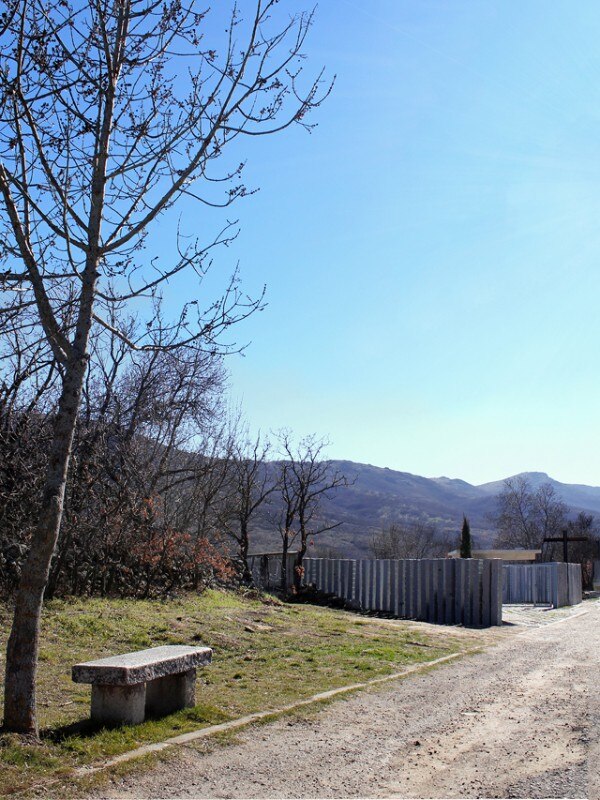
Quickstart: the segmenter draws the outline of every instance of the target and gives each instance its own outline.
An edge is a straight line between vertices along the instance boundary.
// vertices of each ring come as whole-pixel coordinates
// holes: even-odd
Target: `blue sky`
[[[312,119],[319,125],[311,135],[298,129],[248,143],[246,181],[261,191],[236,205],[242,233],[231,248],[217,257],[225,268],[239,259],[246,290],[256,292],[266,282],[268,307],[238,329],[238,339],[252,342],[244,358],[229,359],[232,402],[241,401],[251,427],[266,430],[287,426],[300,434],[315,432],[331,437],[330,455],[431,476],[445,475],[479,483],[527,470],[546,471],[561,481],[600,484],[600,452],[596,424],[600,399],[600,35],[600,3],[547,0],[480,2],[409,0],[323,0],[306,47],[308,70],[324,66],[338,78],[332,95]],[[295,0],[281,0],[280,13],[303,7]]]

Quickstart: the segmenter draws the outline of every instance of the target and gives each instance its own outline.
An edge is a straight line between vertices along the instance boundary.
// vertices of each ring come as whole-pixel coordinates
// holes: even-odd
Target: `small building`
[[[507,563],[536,563],[541,555],[541,549],[532,550],[518,549],[491,549],[489,550],[472,550],[472,557],[480,559],[500,559]],[[456,549],[448,553],[448,558],[460,558],[460,550]]]

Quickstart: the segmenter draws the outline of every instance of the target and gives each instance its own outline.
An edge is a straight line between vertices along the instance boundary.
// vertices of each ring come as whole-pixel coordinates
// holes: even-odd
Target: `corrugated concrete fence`
[[[254,584],[261,589],[266,589],[279,590],[281,586],[282,553],[267,553],[253,554],[248,556],[248,565],[253,577]],[[288,588],[291,587],[294,581],[294,564],[297,551],[289,551],[287,554],[287,578]]]
[[[304,559],[304,583],[344,599],[362,609],[387,612],[397,617],[432,622],[480,627],[502,624],[502,564],[501,560],[459,559],[353,560],[345,559],[309,559]]]
[[[504,565],[503,603],[525,603],[552,604],[555,608],[570,605],[574,605],[582,602],[582,584],[581,565],[573,563],[551,562],[538,564],[518,565]]]

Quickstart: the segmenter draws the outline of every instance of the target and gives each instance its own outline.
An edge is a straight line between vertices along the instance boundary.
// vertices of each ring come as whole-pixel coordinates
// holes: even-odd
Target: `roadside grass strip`
[[[322,703],[342,695],[373,687],[379,684],[401,679],[456,659],[479,652],[483,648],[472,648],[461,651],[410,667],[404,670],[385,676],[315,694],[311,697],[279,708],[262,711],[223,723],[211,726],[170,738],[162,742],[145,745],[104,762],[87,767],[81,767],[74,771],[74,775],[83,776],[121,764],[178,745],[187,745],[195,741],[228,732],[283,715],[314,704]]]
[[[468,653],[485,640],[474,637],[467,644],[456,629],[396,622],[308,605],[284,604],[272,598],[211,590],[200,596],[190,595],[165,601],[153,600],[76,599],[49,602],[43,617],[38,689],[41,744],[28,744],[12,734],[0,734],[0,795],[5,796],[51,784],[176,745],[225,732],[382,682],[399,678]],[[197,706],[134,726],[99,728],[89,721],[90,687],[72,682],[69,674],[74,663],[166,644],[206,644],[214,649],[213,664],[198,671]],[[0,646],[3,651],[10,624],[10,608],[0,605]]]

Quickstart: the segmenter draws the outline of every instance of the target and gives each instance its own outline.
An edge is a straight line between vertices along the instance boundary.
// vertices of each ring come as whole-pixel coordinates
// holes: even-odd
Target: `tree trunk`
[[[301,546],[296,556],[294,568],[294,584],[296,591],[300,591],[302,586],[303,569],[303,562],[307,549],[307,535],[301,535]]]
[[[283,596],[287,596],[288,592],[287,564],[288,546],[288,538],[287,531],[282,540],[282,553],[281,576],[281,592]]]
[[[4,710],[4,730],[38,736],[36,710],[35,685],[39,645],[40,623],[44,593],[48,580],[51,562],[58,538],[62,515],[67,475],[83,382],[88,359],[84,356],[69,363],[66,370],[57,414],[54,425],[54,434],[46,476],[40,518],[22,574],[22,578],[16,596],[13,623],[7,647]]]
[[[303,560],[307,550],[308,532],[304,515],[302,508],[299,514],[300,547],[295,560],[294,567],[294,586],[296,591],[300,591],[302,585],[303,567]]]
[[[242,563],[243,574],[242,575],[242,580],[245,585],[252,587],[254,582],[252,573],[249,567],[248,560],[249,540],[247,527],[242,523],[241,528],[240,555]]]

